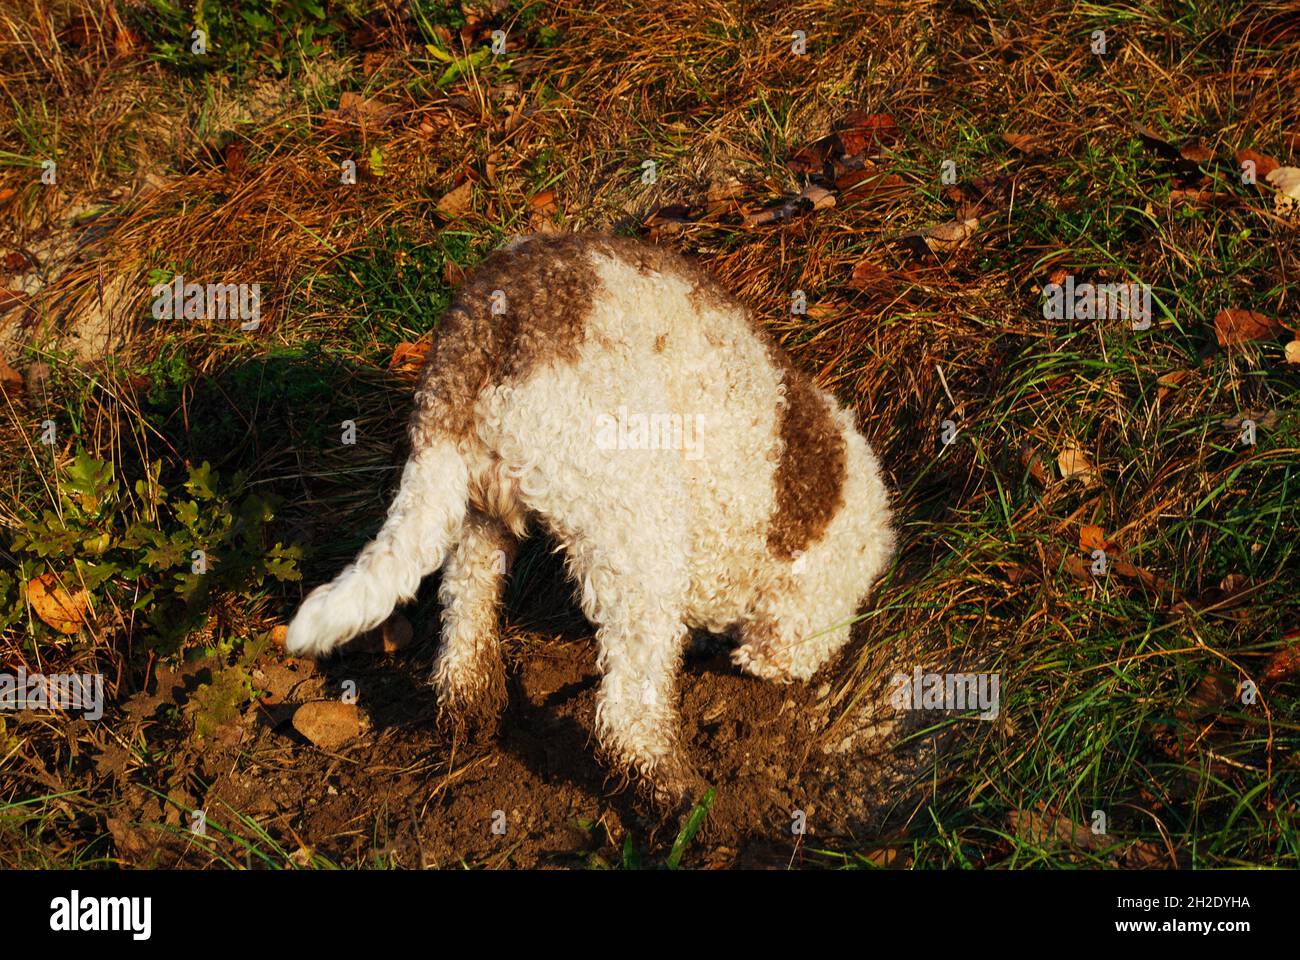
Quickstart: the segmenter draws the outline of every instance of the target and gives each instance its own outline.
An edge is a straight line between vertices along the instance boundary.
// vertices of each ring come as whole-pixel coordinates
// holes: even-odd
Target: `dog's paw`
[[[487,665],[474,683],[451,684],[447,676],[436,672],[429,681],[438,694],[436,725],[441,732],[456,742],[475,743],[488,740],[496,735],[502,713],[507,702],[507,692],[504,665],[498,661]]]
[[[751,640],[734,649],[731,654],[731,659],[734,665],[743,671],[758,678],[779,683],[788,683],[798,679],[790,664],[765,642]]]

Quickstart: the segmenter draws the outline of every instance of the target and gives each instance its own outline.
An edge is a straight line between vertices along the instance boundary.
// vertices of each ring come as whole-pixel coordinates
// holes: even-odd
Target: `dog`
[[[454,728],[494,726],[507,697],[497,615],[505,576],[517,544],[536,520],[555,541],[598,641],[597,739],[607,767],[640,785],[659,808],[679,806],[698,785],[677,741],[675,681],[690,630],[732,635],[734,665],[754,676],[781,683],[808,679],[846,644],[856,614],[895,550],[888,491],[877,459],[847,410],[800,371],[742,304],[699,268],[676,253],[624,237],[591,232],[518,238],[487,257],[456,292],[422,372],[409,425],[410,454],[383,527],[349,567],[307,596],[286,632],[288,654],[320,657],[385,620],[397,604],[412,599],[423,577],[441,569],[441,642],[432,677],[442,718]]]

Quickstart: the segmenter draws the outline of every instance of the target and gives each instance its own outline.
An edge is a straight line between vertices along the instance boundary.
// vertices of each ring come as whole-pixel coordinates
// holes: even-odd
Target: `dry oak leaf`
[[[444,215],[450,218],[459,217],[470,209],[472,205],[472,182],[467,180],[443,196],[437,203],[437,209]]]
[[[1256,340],[1266,339],[1276,334],[1282,328],[1277,320],[1261,312],[1235,308],[1220,310],[1214,320],[1216,336],[1220,346],[1226,347]]]
[[[1177,389],[1193,374],[1193,370],[1175,370],[1160,376],[1157,381],[1158,385],[1157,396],[1158,401],[1162,400],[1171,392]]]
[[[1045,154],[1047,150],[1045,143],[1036,135],[1011,132],[1004,132],[1001,137],[1010,147],[1026,155],[1031,156]]]
[[[850,288],[861,291],[891,287],[893,283],[889,272],[870,260],[864,259],[854,265],[852,272],[847,284]]]
[[[15,307],[20,306],[27,302],[29,298],[28,295],[22,292],[5,289],[0,289],[0,315],[4,314]]]
[[[1293,676],[1300,675],[1300,629],[1283,635],[1283,640],[1288,641],[1290,645],[1276,652],[1269,660],[1263,672],[1262,682],[1271,684]]]
[[[1214,158],[1214,151],[1201,141],[1191,141],[1180,148],[1179,152],[1182,158],[1190,162],[1200,164],[1211,162]]]
[[[1098,525],[1081,525],[1079,537],[1079,544],[1081,549],[1090,554],[1095,550],[1111,551],[1114,547],[1114,543],[1106,539],[1103,528]]]
[[[897,236],[893,239],[907,242],[915,251],[919,242],[932,252],[952,250],[961,246],[974,234],[979,225],[979,217],[960,220],[954,220],[931,226]]]
[[[1028,842],[1043,845],[1053,845],[1061,843],[1080,849],[1089,849],[1094,843],[1093,833],[1086,827],[1075,824],[1065,817],[1050,815],[1042,803],[1037,810],[1014,809],[1008,813],[1009,826],[1016,836]]]
[[[346,122],[369,122],[381,125],[387,122],[395,112],[395,108],[375,100],[363,97],[355,92],[345,92],[341,95],[336,115],[339,120]]]
[[[4,360],[0,357],[0,394],[11,397],[15,397],[21,394],[24,388],[24,379],[22,375],[7,364]]]
[[[47,572],[31,580],[27,586],[28,601],[40,619],[53,628],[64,634],[74,634],[84,625],[89,606],[89,595],[83,588],[70,593],[60,584],[57,576],[52,572]]]
[[[1029,472],[1032,477],[1040,483],[1046,486],[1050,480],[1047,471],[1043,464],[1043,459],[1036,446],[1026,440],[1021,443],[1019,450],[1019,458],[1021,463]]]
[[[542,216],[553,216],[558,210],[555,191],[548,189],[540,192],[529,199],[529,204],[533,211]]]
[[[896,140],[899,135],[899,129],[895,118],[887,114],[867,114],[855,111],[848,114],[840,121],[835,131],[845,156],[854,156],[864,152],[875,143],[884,144]]]
[[[369,729],[369,720],[356,704],[333,700],[320,700],[302,704],[293,714],[292,723],[295,729],[315,745],[327,750],[336,749]]]
[[[1273,158],[1248,149],[1242,149],[1235,152],[1235,160],[1239,166],[1243,166],[1246,162],[1254,163],[1256,180],[1265,179],[1275,170],[1281,166],[1279,162]]]
[[[1070,444],[1063,448],[1058,457],[1057,464],[1064,479],[1077,478],[1087,486],[1091,486],[1096,481],[1097,476],[1095,468],[1083,450],[1076,445]]]
[[[423,367],[430,347],[429,341],[401,342],[394,349],[389,365],[389,369],[400,375],[415,377]]]

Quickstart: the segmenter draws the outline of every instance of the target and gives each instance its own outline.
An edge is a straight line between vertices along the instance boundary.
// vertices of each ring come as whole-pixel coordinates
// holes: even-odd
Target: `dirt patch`
[[[679,824],[655,824],[641,816],[630,791],[609,779],[594,757],[594,710],[599,680],[593,639],[546,641],[517,637],[510,641],[509,702],[496,737],[473,744],[456,743],[439,733],[434,723],[435,693],[425,684],[433,645],[408,658],[352,654],[320,667],[299,662],[292,696],[250,710],[240,743],[213,744],[196,758],[197,782],[212,784],[205,796],[192,798],[215,822],[229,821],[231,810],[255,819],[288,850],[319,854],[339,864],[381,863],[405,867],[452,867],[462,864],[523,867],[619,863],[626,835],[652,864],[671,846]],[[899,750],[894,722],[875,723],[859,709],[851,722],[832,722],[828,682],[779,686],[741,675],[730,664],[720,641],[709,638],[689,652],[681,681],[682,738],[693,766],[717,792],[705,829],[682,862],[687,866],[785,866],[802,847],[858,846],[885,831],[907,808],[899,804],[900,790],[919,760],[918,750]],[[373,722],[373,729],[334,751],[321,750],[304,740],[289,721],[296,700],[327,695],[353,682]],[[802,838],[792,830],[798,821],[807,824]],[[270,663],[259,671],[287,669]]]

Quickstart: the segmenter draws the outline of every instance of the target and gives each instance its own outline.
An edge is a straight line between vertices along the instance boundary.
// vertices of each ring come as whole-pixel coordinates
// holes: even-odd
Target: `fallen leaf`
[[[752,227],[785,221],[802,212],[834,206],[836,196],[830,191],[817,185],[809,184],[796,196],[778,205],[751,212],[745,214],[743,221],[744,227]]]
[[[908,191],[904,180],[895,174],[863,169],[848,172],[837,177],[835,181],[836,188],[845,202],[869,199],[885,199],[901,196]]]
[[[438,201],[437,208],[441,213],[450,218],[457,218],[469,210],[472,205],[472,182],[468,180],[446,194]]]
[[[1277,160],[1249,149],[1242,149],[1235,152],[1235,159],[1240,168],[1248,161],[1255,165],[1256,182],[1266,179],[1274,170],[1278,169],[1281,165]]]
[[[1004,132],[1001,137],[1010,147],[1028,156],[1035,156],[1048,153],[1046,144],[1038,137],[1031,134]]]
[[[1264,179],[1278,191],[1275,197],[1275,204],[1280,211],[1288,212],[1295,208],[1300,199],[1300,168],[1285,166],[1281,166],[1268,174]]]
[[[0,357],[0,394],[10,397],[17,397],[24,391],[24,379],[22,375],[7,364],[4,360]]]
[[[1040,845],[1053,845],[1058,842],[1081,849],[1088,849],[1093,845],[1094,837],[1089,828],[1075,824],[1064,816],[1051,816],[1041,804],[1038,810],[1013,810],[1007,815],[1011,829],[1016,836],[1028,842]]]
[[[549,189],[540,192],[529,199],[529,204],[533,211],[542,216],[553,216],[558,210],[555,191]]]
[[[1110,551],[1114,546],[1112,542],[1106,539],[1103,528],[1095,525],[1083,525],[1080,530],[1079,541],[1080,548],[1090,554],[1096,550]]]
[[[1263,672],[1262,682],[1271,684],[1300,674],[1300,629],[1283,635],[1283,641],[1289,641],[1290,645],[1278,651],[1271,656]]]
[[[958,248],[975,233],[979,225],[979,218],[971,218],[963,220],[954,220],[926,227],[916,231],[897,236],[893,239],[905,241],[916,250],[920,246],[932,253],[939,251],[945,251]]]
[[[28,601],[40,619],[53,628],[64,634],[74,634],[84,625],[89,606],[89,594],[81,588],[71,593],[63,587],[54,572],[46,572],[28,582],[27,589]]]
[[[1171,861],[1168,849],[1162,845],[1147,841],[1135,841],[1126,848],[1122,856],[1125,867],[1129,869],[1148,869],[1176,867],[1177,863]]]
[[[1234,702],[1236,693],[1236,686],[1228,677],[1216,671],[1211,671],[1201,681],[1189,697],[1187,702],[1175,710],[1175,715],[1180,721],[1187,723],[1211,713],[1216,713]]]
[[[1281,329],[1281,325],[1274,319],[1260,312],[1243,309],[1230,308],[1219,311],[1214,320],[1215,332],[1220,346],[1227,347],[1251,341],[1265,339],[1275,335]]]
[[[819,186],[809,184],[796,197],[796,201],[805,201],[812,204],[812,209],[816,210],[835,206],[836,197],[831,191]]]
[[[1049,483],[1049,477],[1046,469],[1043,464],[1043,459],[1036,447],[1027,441],[1023,441],[1018,452],[1020,461],[1034,479],[1045,486]]]
[[[723,180],[711,182],[706,194],[706,200],[709,205],[717,204],[740,197],[745,193],[745,185],[738,179],[734,177],[729,177]]]
[[[1160,376],[1158,380],[1157,400],[1161,401],[1171,392],[1179,388],[1194,372],[1190,370],[1175,370]]]
[[[864,259],[855,264],[848,282],[848,287],[861,291],[874,290],[893,286],[893,282],[890,273],[872,261]]]
[[[1150,127],[1142,124],[1133,124],[1132,128],[1138,135],[1144,145],[1154,150],[1168,159],[1180,159],[1181,155],[1176,147],[1161,134]]]
[[[245,169],[245,151],[242,143],[238,141],[232,141],[225,149],[223,158],[226,171],[233,177],[239,177]]]
[[[395,113],[395,108],[376,100],[363,97],[359,94],[350,91],[342,93],[335,116],[342,122],[381,125],[385,124]]]
[[[1257,428],[1268,430],[1273,428],[1277,424],[1278,416],[1276,409],[1266,409],[1252,408],[1240,412],[1237,416],[1220,421],[1221,425],[1228,430],[1238,431],[1247,420],[1253,421]]]
[[[1064,479],[1079,479],[1086,486],[1091,486],[1097,479],[1095,468],[1085,453],[1078,447],[1072,444],[1066,446],[1058,456],[1057,464]]]
[[[292,723],[296,730],[315,745],[326,750],[333,750],[362,734],[368,726],[368,722],[357,705],[335,700],[320,700],[302,704],[293,714]]]
[[[29,299],[27,295],[21,292],[4,289],[0,289],[0,315],[26,303]]]
[[[400,375],[413,377],[419,374],[424,365],[430,346],[430,341],[400,342],[394,349],[389,365],[389,369]]]
[[[1170,191],[1168,199],[1171,205],[1175,206],[1185,203],[1196,205],[1229,205],[1236,202],[1236,198],[1232,194],[1215,192],[1207,189],[1184,189],[1178,188]]]
[[[884,114],[868,114],[856,111],[848,114],[838,123],[834,133],[844,156],[856,156],[876,145],[885,145],[896,140],[899,135],[899,129],[896,121],[892,115]]]

